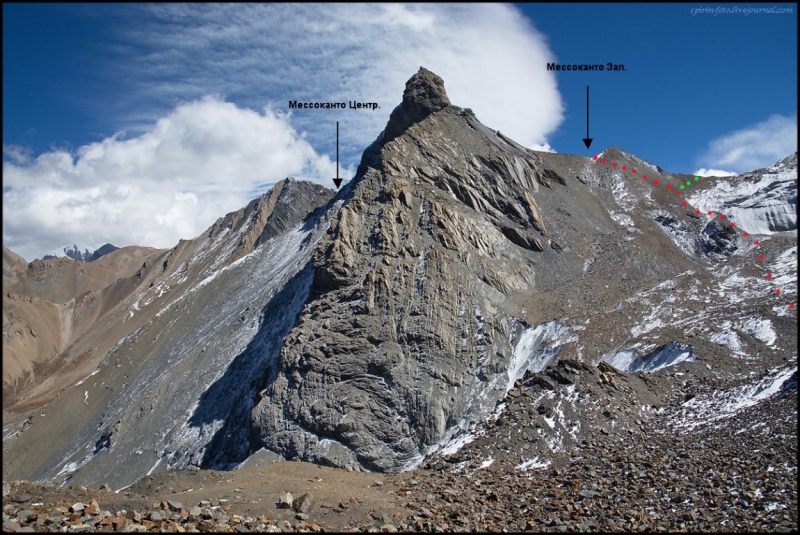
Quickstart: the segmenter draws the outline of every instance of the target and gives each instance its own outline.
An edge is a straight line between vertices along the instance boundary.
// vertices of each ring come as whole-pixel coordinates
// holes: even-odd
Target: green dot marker
[[[695,181],[699,181],[700,177],[696,176],[694,178]]]
[[[691,185],[691,181],[688,181],[687,180],[686,185],[689,186]]]
[[[681,184],[683,185],[680,185],[680,190],[684,190],[685,189],[685,185]]]

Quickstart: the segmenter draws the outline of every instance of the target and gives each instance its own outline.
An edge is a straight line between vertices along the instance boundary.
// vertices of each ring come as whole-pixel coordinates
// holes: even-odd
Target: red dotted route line
[[[674,191],[675,195],[679,197],[686,186],[692,184],[688,181],[686,185],[680,185],[679,188],[674,188],[671,184],[666,186],[667,191]],[[606,164],[608,160],[594,156],[592,161],[598,161],[602,164]],[[713,218],[715,212],[708,210],[705,215]],[[752,242],[755,247],[760,247],[760,240],[757,239]],[[657,178],[651,182],[654,186],[658,186],[660,182]],[[767,272],[765,276],[767,280],[772,280],[772,274]],[[781,289],[775,287],[775,295],[781,295]],[[763,262],[765,258],[764,254],[759,254],[758,259]],[[616,169],[619,165],[615,162],[611,162],[611,167]],[[628,171],[627,165],[621,165],[621,171]],[[631,168],[629,172],[635,175],[637,174],[637,169]],[[725,214],[718,214],[720,220],[726,220]],[[736,223],[732,221],[729,224],[731,228],[736,229]],[[794,302],[789,302],[787,307],[794,309]],[[750,236],[745,230],[741,235],[746,238]],[[684,207],[688,207],[688,202],[684,201],[680,204]],[[641,179],[647,181],[647,175],[641,174]],[[695,215],[700,215],[701,211],[695,208]],[[700,180],[696,176],[695,181]]]

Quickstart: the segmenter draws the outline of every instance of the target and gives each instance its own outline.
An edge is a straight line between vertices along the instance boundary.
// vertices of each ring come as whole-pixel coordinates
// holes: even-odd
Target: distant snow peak
[[[118,249],[119,248],[109,243],[99,247],[94,247],[82,242],[75,242],[56,249],[44,255],[41,259],[46,260],[52,258],[67,257],[77,261],[90,262]]]
[[[737,173],[733,172],[715,169],[710,169],[702,168],[697,170],[693,173],[695,176],[706,177],[724,177],[737,176]]]
[[[45,259],[56,257],[67,257],[81,261],[88,261],[97,249],[80,241],[55,249],[42,257]]]

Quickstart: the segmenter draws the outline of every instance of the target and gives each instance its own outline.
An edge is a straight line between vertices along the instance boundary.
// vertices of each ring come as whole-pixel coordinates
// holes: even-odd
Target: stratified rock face
[[[532,194],[542,184],[551,187],[536,156],[481,124],[470,111],[450,105],[440,78],[422,68],[407,84],[402,104],[394,110],[383,136],[368,149],[358,173],[344,194],[350,196],[315,251],[312,293],[295,326],[284,340],[278,368],[272,372],[252,413],[251,447],[266,447],[286,456],[348,468],[395,471],[416,465],[424,453],[490,413],[509,387],[509,370],[515,345],[522,331],[515,295],[533,292],[535,275],[530,262],[542,249],[547,229]]]
[[[679,390],[691,381],[672,377],[698,372],[718,378],[778,365],[789,378],[796,358],[796,234],[767,229],[766,221],[782,221],[778,228],[795,229],[796,154],[766,169],[731,179],[692,181],[689,195],[678,197],[667,187],[686,183],[691,176],[671,175],[647,161],[611,146],[595,158],[530,151],[481,124],[469,110],[449,105],[441,80],[423,69],[408,82],[404,99],[377,140],[365,151],[355,178],[338,192],[289,178],[241,209],[219,218],[204,234],[146,259],[125,247],[88,264],[63,258],[26,263],[4,248],[4,374],[8,350],[52,347],[58,339],[44,335],[62,316],[70,345],[54,359],[48,377],[33,367],[36,389],[4,428],[3,480],[35,479],[120,488],[156,471],[200,467],[226,470],[273,454],[358,470],[398,471],[451,455],[466,442],[473,468],[495,460],[529,466],[602,433],[630,440],[672,381]],[[720,219],[701,215],[716,203],[726,211],[737,209],[736,227],[752,224],[771,235],[758,246]],[[633,370],[661,374],[657,382],[624,375]],[[20,386],[4,377],[4,419],[7,391],[19,397]],[[120,267],[132,268],[129,276],[98,283]],[[44,311],[31,297],[65,306]],[[756,251],[763,256],[763,272],[753,265]],[[728,194],[746,187],[751,198]],[[44,403],[34,420],[28,408]]]

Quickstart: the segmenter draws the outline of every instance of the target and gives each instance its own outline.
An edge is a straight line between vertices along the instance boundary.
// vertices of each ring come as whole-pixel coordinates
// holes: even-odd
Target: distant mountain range
[[[66,256],[75,260],[86,262],[91,262],[107,254],[120,249],[109,242],[96,249],[84,243],[77,242],[55,250],[45,255],[42,259],[46,260],[51,258],[62,257]]]

